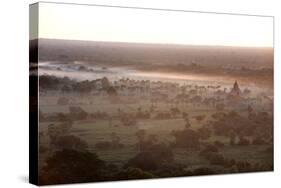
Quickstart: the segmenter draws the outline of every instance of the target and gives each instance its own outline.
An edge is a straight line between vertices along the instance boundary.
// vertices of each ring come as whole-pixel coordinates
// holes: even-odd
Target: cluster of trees
[[[39,117],[40,121],[57,121],[61,122],[70,121],[75,121],[84,120],[88,118],[91,119],[95,120],[96,119],[108,119],[109,117],[108,113],[104,112],[98,111],[91,113],[89,113],[79,106],[69,106],[69,111],[68,113],[64,113],[60,112],[51,114],[46,114],[41,111],[39,111]]]
[[[228,113],[218,113],[211,115],[215,120],[211,122],[209,126],[214,130],[214,134],[216,135],[228,137],[230,140],[230,144],[247,145],[251,142],[245,137],[251,137],[253,138],[251,143],[255,145],[264,144],[271,144],[273,136],[273,117],[269,113],[265,112],[260,112],[255,115],[253,115],[246,117],[239,115],[236,111],[232,111]]]
[[[137,121],[135,117],[132,117],[128,114],[123,114],[120,118],[120,120],[122,124],[122,125],[127,126],[133,126],[137,124]]]
[[[53,144],[61,146],[60,148],[56,148],[51,156],[48,157],[43,168],[40,170],[39,183],[43,185],[50,184],[75,183],[98,181],[132,179],[136,179],[153,178],[158,177],[160,169],[167,164],[171,164],[173,161],[173,154],[170,148],[163,144],[157,144],[156,139],[151,134],[145,140],[145,131],[136,132],[136,135],[141,143],[136,144],[142,146],[138,153],[125,164],[123,166],[119,167],[111,163],[106,162],[100,159],[97,154],[89,151],[84,142],[77,137],[69,135],[61,135],[61,133],[56,133],[56,131],[60,125],[55,128],[53,124],[48,133],[55,140]],[[121,145],[119,136],[114,131],[111,135],[111,141],[109,143],[111,149],[115,149],[120,148]],[[96,147],[99,147],[97,143]]]
[[[136,116],[137,119],[148,119],[152,116],[151,115],[149,111],[143,111],[141,107],[139,107],[135,116]]]
[[[196,130],[193,130],[189,128],[190,124],[187,125],[184,130],[173,130],[171,133],[171,134],[175,139],[175,140],[172,144],[172,146],[181,148],[192,149],[196,149],[194,150],[200,149],[200,143],[205,140],[206,140],[211,137],[212,132],[211,131],[207,126],[203,126],[200,128]]]
[[[201,150],[199,155],[210,162],[211,165],[217,165],[227,169],[227,172],[246,172],[257,171],[268,170],[272,170],[272,166],[270,165],[263,164],[257,163],[253,164],[247,161],[244,161],[232,159],[228,159],[221,154],[219,150],[221,149],[215,145],[208,145],[202,150]]]
[[[105,162],[98,158],[97,154],[86,151],[79,151],[71,149],[65,149],[56,152],[50,157],[46,160],[46,164],[40,172],[39,177],[39,184],[43,185],[54,184],[77,183],[96,181],[100,181],[105,180],[104,174],[104,170],[106,166]]]
[[[62,87],[67,87],[73,84],[75,84],[75,81],[72,80],[67,77],[60,78],[55,76],[47,75],[42,75],[40,76],[39,77],[39,85],[40,89],[47,90],[56,90],[64,88]]]
[[[41,169],[39,177],[39,182],[41,185],[52,184],[79,183],[98,181],[115,180],[138,179],[143,179],[159,177],[166,177],[161,174],[166,174],[166,176],[171,176],[172,173],[175,176],[180,175],[172,168],[171,162],[165,160],[166,157],[161,156],[165,150],[158,154],[153,152],[145,153],[143,152],[138,154],[127,162],[122,168],[118,167],[113,164],[107,163],[99,158],[97,154],[87,151],[81,151],[66,149],[57,151],[50,157],[46,161],[46,165]]]
[[[71,135],[70,131],[72,127],[72,123],[71,121],[67,121],[56,125],[54,124],[52,124],[48,125],[47,135],[49,136],[49,150],[52,151],[67,149],[73,150],[84,151],[88,149],[88,145],[85,141],[78,137],[73,135]],[[43,137],[42,134],[41,137]]]
[[[39,86],[41,91],[50,90],[58,90],[62,92],[63,93],[76,92],[81,94],[85,94],[89,93],[94,90],[102,90],[106,91],[109,95],[114,95],[116,94],[116,90],[110,85],[112,85],[109,80],[105,77],[98,79],[90,81],[89,80],[81,81],[76,81],[71,79],[67,77],[62,78],[50,75],[43,75],[39,76]],[[99,83],[99,84],[96,83],[100,82]]]
[[[269,170],[273,168],[270,164],[255,163],[255,164],[246,161],[226,158],[221,152],[226,146],[222,142],[217,141],[212,144],[204,141],[210,138],[212,134],[221,135],[221,130],[220,123],[224,123],[227,128],[232,129],[222,135],[229,137],[229,133],[240,134],[239,126],[234,129],[234,125],[229,121],[234,121],[240,115],[234,112],[226,113],[219,112],[212,115],[214,121],[195,130],[190,129],[190,125],[184,129],[172,131],[171,134],[176,140],[172,143],[168,144],[160,142],[157,135],[153,134],[148,134],[145,130],[141,129],[134,134],[137,138],[136,149],[137,153],[121,166],[101,160],[96,153],[90,152],[86,142],[77,137],[67,134],[71,128],[71,123],[62,123],[58,125],[49,125],[48,134],[52,140],[54,150],[53,154],[46,161],[45,166],[41,169],[40,180],[41,184],[73,183],[94,181],[98,181],[147,178],[212,174],[230,172],[244,172]],[[186,164],[181,164],[176,161],[173,150],[175,148],[181,148],[198,152],[200,157],[208,161],[212,167],[201,167],[190,170],[187,170],[190,166]],[[111,133],[109,141],[100,142],[95,145],[95,149],[102,150],[111,149],[109,150],[119,149],[124,147],[119,136],[115,132]],[[270,116],[262,113],[254,121],[256,127],[251,134],[256,135],[255,131],[258,127],[259,123],[269,123]],[[252,144],[264,144],[264,142],[255,138]],[[247,144],[246,141],[241,138],[239,142],[235,143],[240,145]],[[189,118],[188,114],[184,113],[182,115],[189,124]],[[251,118],[247,120],[243,119],[241,122],[253,123]],[[272,149],[268,148],[263,152],[272,152]],[[81,112],[77,109],[72,109],[73,112]],[[249,126],[254,127],[250,124]]]
[[[164,144],[163,144],[157,143],[159,144],[145,145],[147,146],[142,145],[141,150],[136,156],[129,160],[125,166],[126,167],[130,167],[139,168],[145,171],[153,172],[153,171],[157,170],[163,166],[161,165],[168,164],[174,162],[174,158],[173,153],[169,147]]]
[[[173,167],[177,166],[174,159],[174,155],[172,150],[170,146],[164,143],[159,142],[157,135],[153,134],[147,134],[147,132],[143,129],[141,129],[136,132],[137,141],[136,145],[138,153],[132,158],[128,160],[128,161],[124,166],[124,168],[135,168],[140,169],[143,171],[147,172],[153,176],[150,177],[164,177],[163,173],[167,172],[168,169],[173,171]],[[168,176],[171,175],[170,172]]]

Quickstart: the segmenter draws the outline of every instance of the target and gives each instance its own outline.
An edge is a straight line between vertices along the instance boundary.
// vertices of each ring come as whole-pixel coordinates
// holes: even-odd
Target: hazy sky
[[[78,40],[107,41],[133,42],[152,43],[186,44],[203,45],[249,46],[273,46],[273,17],[267,17],[247,16],[220,14],[194,13],[189,12],[134,9],[80,5],[40,3],[39,10],[39,38],[73,39]]]

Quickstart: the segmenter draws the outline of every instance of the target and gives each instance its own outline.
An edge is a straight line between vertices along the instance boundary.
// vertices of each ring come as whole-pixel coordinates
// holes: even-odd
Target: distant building
[[[236,80],[235,82],[232,89],[231,90],[229,94],[229,96],[236,97],[241,97],[242,93]]]
[[[231,90],[228,94],[227,97],[227,102],[229,105],[236,106],[236,107],[242,105],[242,103],[241,103],[243,100],[242,93],[241,89],[240,89],[238,84],[236,80],[235,82],[232,89]]]

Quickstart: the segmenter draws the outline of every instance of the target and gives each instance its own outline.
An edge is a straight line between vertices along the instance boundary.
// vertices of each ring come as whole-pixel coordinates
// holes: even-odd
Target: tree
[[[146,136],[146,131],[143,129],[141,129],[137,131],[136,134],[138,141],[138,146],[139,152],[141,149],[142,143],[144,142],[145,134]]]
[[[136,132],[137,139],[138,137],[139,142],[142,142],[144,140],[146,133],[147,132],[143,129],[141,129]]]
[[[103,77],[101,80],[102,88],[105,89],[109,88],[111,84],[107,77]]]
[[[191,100],[193,103],[197,103],[200,104],[202,101],[202,97],[198,95],[194,96]]]
[[[212,114],[212,118],[216,120],[219,120],[225,117],[226,114],[221,112],[217,112],[217,113]]]
[[[254,119],[256,115],[256,113],[254,111],[253,107],[250,105],[248,105],[247,109],[248,115],[248,119]]]
[[[182,112],[182,118],[185,119],[189,118],[189,114],[185,112]]]
[[[64,121],[62,122],[69,121],[70,118],[67,116],[68,115],[60,112],[58,113],[57,114],[57,120],[60,121]]]
[[[94,153],[86,151],[78,151],[66,149],[65,150],[57,151],[53,156],[49,157],[46,161],[46,165],[43,167],[41,175],[39,178],[39,185],[55,184],[78,183],[104,180],[103,173],[105,166],[105,162],[98,158],[98,156]]]
[[[65,85],[64,85],[61,90],[62,90],[62,93],[68,93],[72,90],[71,89],[69,86]]]
[[[115,88],[111,86],[106,90],[108,95],[111,96],[117,96],[117,92]]]
[[[201,122],[202,121],[206,118],[206,115],[199,115],[192,117],[195,118],[200,124]]]
[[[191,127],[191,124],[188,117],[186,117],[185,120],[185,128],[189,129],[187,128]]]
[[[57,126],[53,124],[49,124],[48,126],[48,130],[47,131],[48,135],[50,138],[51,142],[56,139],[56,138],[62,134],[61,130],[60,129],[59,130]]]
[[[111,147],[114,148],[118,148],[123,147],[123,144],[120,143],[120,137],[114,132],[112,132],[111,135]]]
[[[180,111],[178,108],[171,108],[170,110],[173,117],[174,117],[181,112]]]
[[[250,141],[242,136],[240,136],[239,139],[238,143],[236,144],[241,145],[245,145],[243,146],[248,145],[250,144]]]
[[[175,145],[176,147],[180,147],[190,149],[197,149],[199,146],[199,138],[200,138],[197,132],[193,130],[189,129],[186,129],[182,130],[175,130],[171,132],[171,135],[175,137]]]
[[[156,170],[160,168],[165,164],[173,162],[174,160],[173,152],[171,151],[169,147],[168,147],[164,144],[153,144],[147,146],[145,151],[143,151],[137,154],[136,156],[129,160],[125,167],[128,167],[139,168],[146,171]]]
[[[132,126],[136,125],[137,121],[136,121],[135,117],[132,117],[126,114],[123,114],[120,119],[120,120],[123,124],[125,126]]]
[[[69,107],[70,117],[71,117],[76,120],[80,120],[84,119],[88,116],[87,112],[82,109],[81,107],[77,106],[71,106]]]
[[[54,143],[54,146],[58,149],[68,149],[82,151],[87,149],[88,148],[88,144],[84,141],[78,137],[71,135],[65,135],[67,136],[62,136],[56,139]]]
[[[228,144],[232,145],[235,145],[236,143],[236,136],[234,132],[232,131],[229,132],[230,143]]]
[[[91,92],[92,88],[93,88],[92,83],[87,80],[81,82],[77,82],[72,86],[74,91],[76,91],[80,94],[87,94]]]
[[[200,139],[204,140],[208,140],[206,139],[210,138],[211,134],[211,130],[209,128],[205,127],[202,127],[197,130],[197,131],[199,135]]]

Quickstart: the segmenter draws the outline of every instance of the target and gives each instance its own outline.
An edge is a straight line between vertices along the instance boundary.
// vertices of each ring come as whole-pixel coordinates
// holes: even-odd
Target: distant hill
[[[61,61],[65,62],[78,61],[86,61],[91,63],[102,64],[110,66],[134,66],[138,67],[174,65],[186,65],[197,64],[207,66],[240,67],[251,68],[273,68],[273,48],[260,48],[238,47],[210,46],[191,46],[185,45],[163,44],[126,43],[118,42],[106,42],[84,41],[49,39],[40,39],[39,42],[40,56],[39,54],[40,61]],[[32,49],[36,48],[37,40],[30,41]]]

